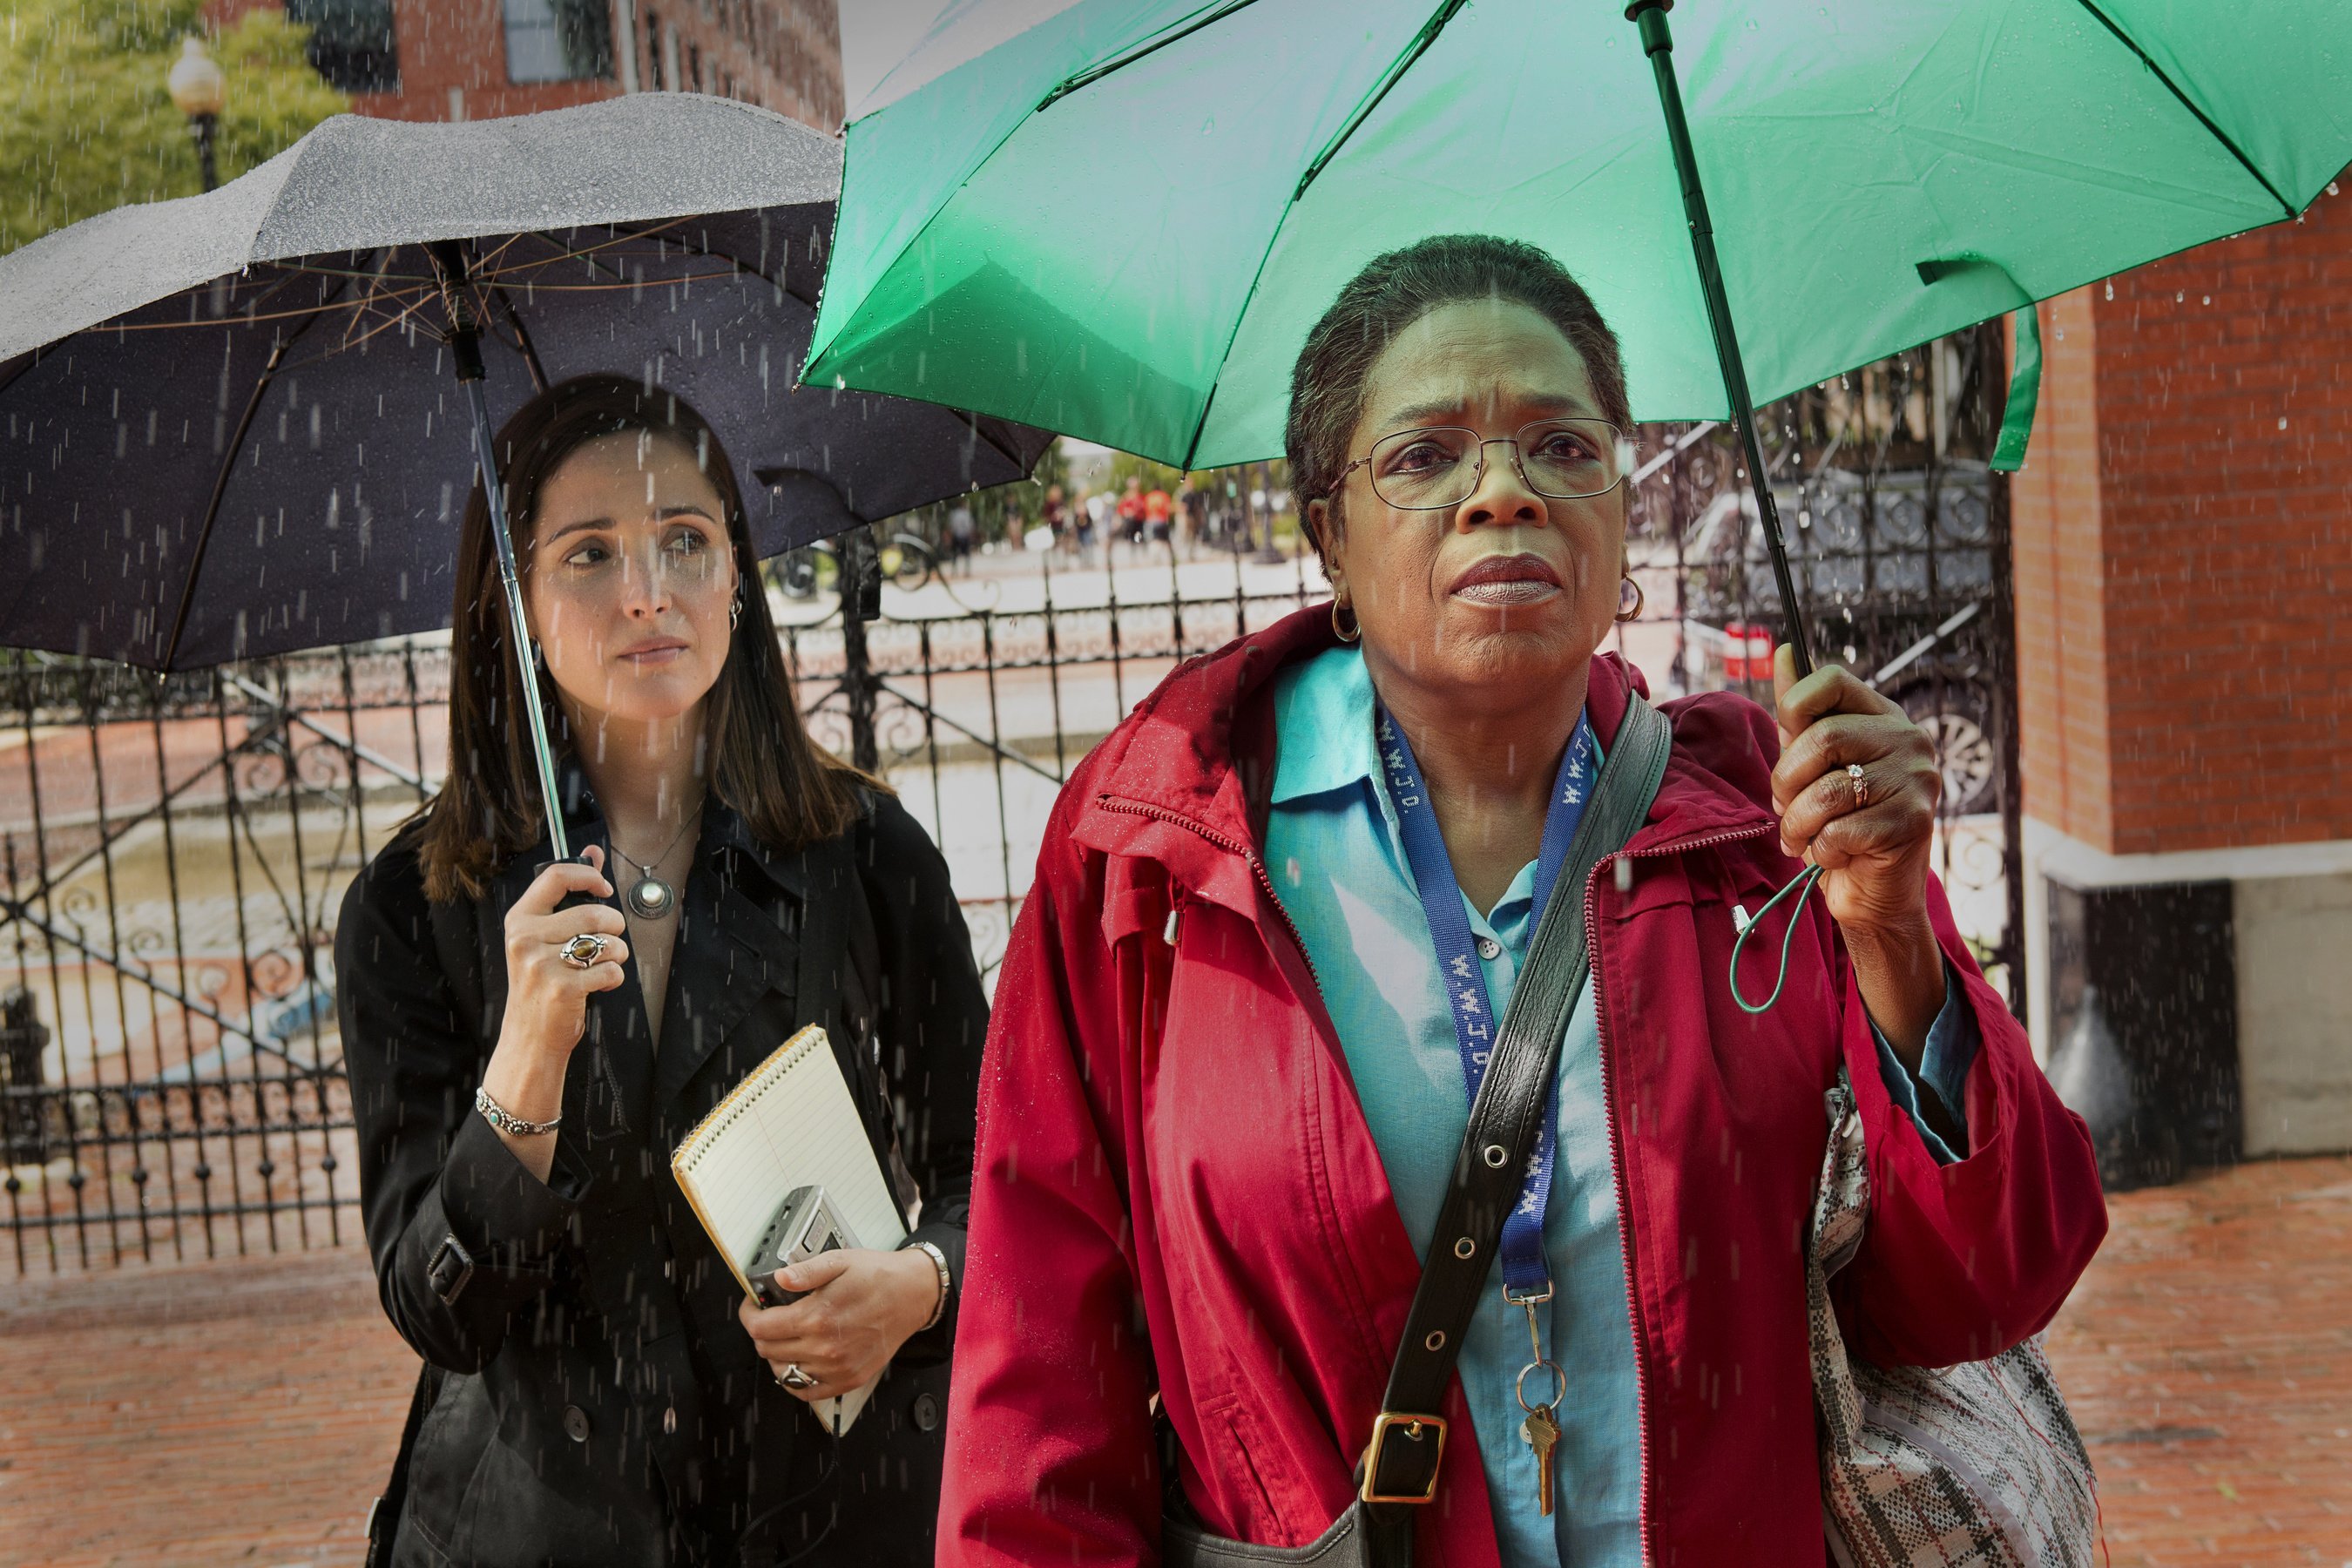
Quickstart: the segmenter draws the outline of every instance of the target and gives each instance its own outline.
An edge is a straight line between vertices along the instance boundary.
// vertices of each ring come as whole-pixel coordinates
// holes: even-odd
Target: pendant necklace
[[[629,886],[625,898],[630,910],[643,920],[657,920],[670,915],[676,910],[677,893],[672,885],[655,872],[699,820],[699,808],[681,827],[670,845],[650,862],[637,862],[619,848],[616,838],[611,842],[614,855],[626,866],[635,866],[638,879]]]

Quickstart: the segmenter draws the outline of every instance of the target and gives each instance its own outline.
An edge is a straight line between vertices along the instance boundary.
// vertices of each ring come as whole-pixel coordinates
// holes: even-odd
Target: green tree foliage
[[[200,0],[0,0],[6,8],[0,40],[0,254],[53,230],[120,205],[194,195],[201,189],[197,154],[184,118],[168,99],[165,79],[187,36],[203,30]],[[306,28],[289,24],[277,8],[252,10],[209,42],[226,77],[226,101],[215,141],[220,175],[226,182],[276,154],[321,120],[348,108],[347,100],[321,79],[305,59]]]

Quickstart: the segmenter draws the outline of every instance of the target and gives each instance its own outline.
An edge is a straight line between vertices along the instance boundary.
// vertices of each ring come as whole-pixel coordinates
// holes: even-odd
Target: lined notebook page
[[[858,1247],[894,1250],[907,1234],[824,1030],[811,1025],[793,1037],[729,1095],[688,1136],[672,1157],[673,1172],[706,1228],[749,1295],[741,1264],[784,1196],[801,1185],[822,1184]],[[874,1391],[871,1384],[843,1396],[814,1401],[810,1409],[837,1436],[852,1426]]]
[[[720,1251],[741,1279],[740,1263],[785,1195],[802,1185],[822,1184],[860,1247],[895,1249],[907,1235],[827,1037],[822,1027],[812,1025],[793,1037],[720,1103],[682,1142],[672,1160],[674,1173]]]

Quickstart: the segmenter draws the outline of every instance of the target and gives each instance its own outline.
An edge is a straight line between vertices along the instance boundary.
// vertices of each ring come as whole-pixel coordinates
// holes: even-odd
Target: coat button
[[[575,1443],[585,1443],[590,1436],[591,1423],[587,1414],[575,1405],[567,1405],[562,1413],[562,1426],[567,1436]]]
[[[914,1425],[919,1431],[928,1432],[937,1429],[940,1420],[940,1410],[936,1397],[928,1392],[919,1395],[912,1404],[910,1414]]]

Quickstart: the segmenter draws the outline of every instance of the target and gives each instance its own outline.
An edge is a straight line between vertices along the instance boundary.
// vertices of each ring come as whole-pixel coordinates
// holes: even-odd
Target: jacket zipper
[[[1651,1507],[1653,1434],[1640,1296],[1633,1267],[1633,1246],[1625,1203],[1626,1163],[1618,1115],[1607,1018],[1594,965],[1587,983],[1593,988],[1606,1124],[1620,1215],[1621,1265],[1625,1271],[1629,1322],[1634,1344],[1639,1441],[1640,1530],[1644,1562],[1654,1562]],[[1183,826],[1210,843],[1245,859],[1287,930],[1321,995],[1321,981],[1295,923],[1281,903],[1263,860],[1251,847],[1233,840],[1179,813],[1105,795],[1097,803],[1105,808]],[[1620,859],[1660,858],[1766,836],[1771,825],[1760,823],[1754,827],[1672,842],[1638,850],[1622,849],[1596,864],[1587,879],[1584,906],[1588,953],[1598,954],[1598,929],[1592,898],[1602,868]]]
[[[1594,895],[1602,868],[1619,860],[1660,858],[1765,836],[1770,824],[1759,824],[1754,827],[1651,847],[1641,850],[1622,849],[1597,863],[1588,877],[1583,908],[1588,953],[1588,984],[1592,990],[1608,1139],[1620,1215],[1621,1265],[1624,1268],[1629,1321],[1635,1352],[1640,1500],[1639,1521],[1643,1563],[1656,1562],[1652,1537],[1652,1459],[1654,1438],[1640,1290],[1635,1272],[1629,1212],[1626,1204],[1626,1161],[1619,1120],[1607,1015],[1598,973],[1599,925],[1594,914]]]

